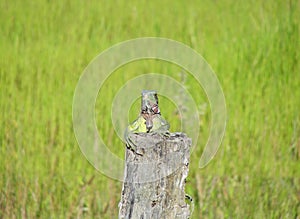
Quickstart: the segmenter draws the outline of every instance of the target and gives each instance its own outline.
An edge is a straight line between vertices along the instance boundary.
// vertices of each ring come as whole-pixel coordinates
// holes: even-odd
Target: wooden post
[[[188,174],[190,155],[191,140],[184,133],[172,133],[167,137],[158,134],[144,133],[132,134],[131,138],[137,146],[136,152],[126,149],[126,162],[123,187],[121,200],[119,206],[119,219],[158,219],[162,218],[171,219],[186,219],[190,217],[190,206],[185,202],[186,196],[184,189],[185,187],[185,180]]]

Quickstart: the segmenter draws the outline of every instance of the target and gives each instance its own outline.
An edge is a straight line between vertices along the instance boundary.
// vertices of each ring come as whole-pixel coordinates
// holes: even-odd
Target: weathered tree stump
[[[186,203],[185,186],[185,180],[188,174],[189,167],[191,140],[184,133],[171,133],[168,137],[157,134],[145,133],[132,134],[131,138],[137,147],[135,152],[126,148],[126,162],[123,187],[121,200],[119,206],[119,219],[134,219],[159,219],[164,218],[169,219],[186,219],[190,217],[190,206]]]

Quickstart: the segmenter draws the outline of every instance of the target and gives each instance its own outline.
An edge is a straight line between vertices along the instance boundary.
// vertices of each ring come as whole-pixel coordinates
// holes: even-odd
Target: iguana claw
[[[185,194],[185,198],[190,201],[190,214],[191,216],[194,210],[194,202],[191,196],[187,194]]]

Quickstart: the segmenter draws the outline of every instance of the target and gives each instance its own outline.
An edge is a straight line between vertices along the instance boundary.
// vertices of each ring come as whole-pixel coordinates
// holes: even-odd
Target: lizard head
[[[158,100],[157,93],[156,91],[148,90],[143,90],[142,93],[142,99],[141,110],[141,114],[146,121],[146,126],[148,131],[150,131],[153,125],[152,118],[152,116],[156,114],[160,114],[160,110],[158,104]]]

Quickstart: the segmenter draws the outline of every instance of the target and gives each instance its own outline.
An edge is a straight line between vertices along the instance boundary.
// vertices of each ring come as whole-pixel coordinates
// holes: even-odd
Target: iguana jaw
[[[148,132],[150,132],[151,128],[152,130],[153,125],[152,118],[154,115],[153,113],[149,112],[142,111],[141,114],[142,117],[146,120],[145,123],[147,131]]]

